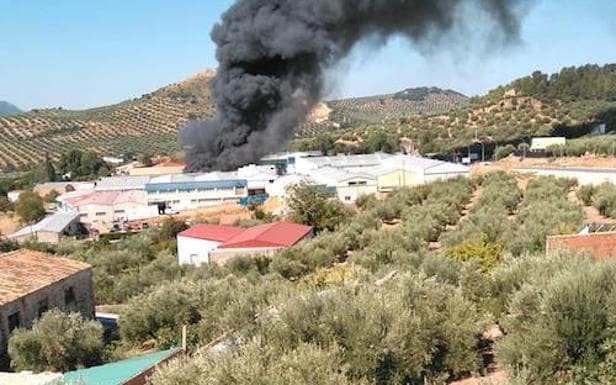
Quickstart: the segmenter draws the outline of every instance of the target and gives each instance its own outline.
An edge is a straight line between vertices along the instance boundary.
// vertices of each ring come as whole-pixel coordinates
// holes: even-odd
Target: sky
[[[106,105],[137,97],[173,82],[178,82],[203,69],[216,67],[215,48],[209,37],[210,30],[233,0],[116,0],[94,1],[72,0],[0,0],[0,100],[6,100],[23,109],[58,107],[77,109]],[[616,63],[616,0],[530,0],[522,24],[521,43],[491,51],[475,43],[475,37],[484,32],[470,31],[466,44],[458,44],[467,37],[462,35],[445,49],[437,47],[424,54],[411,44],[399,38],[392,38],[381,50],[367,44],[358,46],[346,60],[328,73],[327,99],[388,93],[410,87],[431,86],[453,89],[469,95],[480,95],[497,86],[539,70],[550,73],[571,65]]]

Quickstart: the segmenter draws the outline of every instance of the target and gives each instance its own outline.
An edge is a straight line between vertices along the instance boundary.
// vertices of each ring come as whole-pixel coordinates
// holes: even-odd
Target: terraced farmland
[[[208,116],[213,110],[209,95],[209,84],[214,72],[206,71],[180,83],[170,85],[137,99],[110,106],[80,111],[73,111],[58,109],[34,110],[30,112],[8,117],[0,117],[0,168],[4,170],[25,169],[41,162],[47,154],[52,158],[56,159],[63,153],[75,148],[94,150],[101,155],[112,156],[120,156],[127,153],[138,153],[146,151],[158,154],[168,154],[179,150],[176,139],[178,129],[187,119]]]
[[[433,87],[422,87],[418,88],[411,88],[392,94],[355,98],[345,99],[326,102],[327,106],[330,110],[328,119],[321,119],[307,123],[299,133],[297,137],[310,137],[322,130],[341,127],[348,127],[360,124],[378,124],[391,119],[397,119],[420,115],[424,116],[445,113],[467,107],[469,103],[468,97],[452,90],[444,90]]]

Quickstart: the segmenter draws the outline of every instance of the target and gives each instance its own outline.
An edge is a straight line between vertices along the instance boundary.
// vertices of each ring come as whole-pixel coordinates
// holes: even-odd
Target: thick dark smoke
[[[212,85],[212,93],[217,109],[215,116],[208,120],[191,122],[181,131],[180,140],[187,152],[187,171],[202,171],[214,169],[227,170],[255,161],[267,153],[279,150],[292,136],[295,129],[303,123],[307,115],[320,100],[324,86],[324,71],[345,58],[356,44],[364,39],[376,37],[376,41],[385,42],[389,36],[401,35],[416,43],[424,45],[435,43],[457,26],[473,27],[482,17],[473,17],[473,13],[487,15],[495,32],[505,41],[518,39],[519,24],[515,9],[520,0],[239,0],[222,16],[222,22],[214,27],[211,36],[217,47],[218,70]]]

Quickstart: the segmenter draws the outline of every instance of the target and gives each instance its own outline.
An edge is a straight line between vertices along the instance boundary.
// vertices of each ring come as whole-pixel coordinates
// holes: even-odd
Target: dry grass
[[[20,219],[13,215],[0,214],[0,234],[7,235],[11,234],[18,230],[20,226],[19,220]]]

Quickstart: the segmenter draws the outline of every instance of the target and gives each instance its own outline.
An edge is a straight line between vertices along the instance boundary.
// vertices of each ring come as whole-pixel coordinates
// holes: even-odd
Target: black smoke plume
[[[209,120],[189,122],[180,134],[180,141],[187,153],[187,171],[228,170],[257,160],[265,154],[281,149],[320,100],[324,86],[324,71],[345,58],[357,43],[369,37],[384,44],[389,36],[400,35],[417,44],[426,45],[438,44],[439,39],[458,26],[472,28],[482,17],[473,17],[474,13],[486,15],[492,21],[490,39],[500,36],[504,41],[518,39],[519,25],[515,8],[521,0],[238,0],[222,15],[222,22],[214,27],[211,36],[217,47],[218,70],[210,88],[217,110],[215,116]]]

